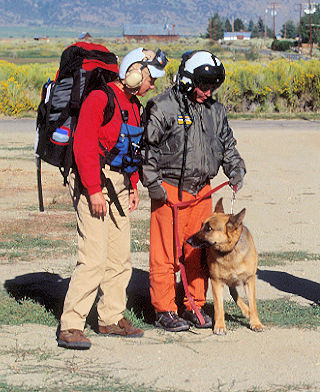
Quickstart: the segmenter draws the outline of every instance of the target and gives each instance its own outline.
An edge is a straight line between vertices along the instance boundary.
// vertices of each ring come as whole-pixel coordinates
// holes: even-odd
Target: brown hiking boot
[[[126,337],[142,337],[144,333],[143,329],[135,328],[130,321],[125,318],[123,318],[116,324],[114,324],[106,326],[100,326],[98,327],[100,335],[101,334]]]
[[[76,329],[71,329],[67,330],[61,330],[58,339],[58,346],[61,347],[69,349],[82,350],[86,350],[90,348],[91,347],[91,343],[89,339],[84,335],[83,331]]]

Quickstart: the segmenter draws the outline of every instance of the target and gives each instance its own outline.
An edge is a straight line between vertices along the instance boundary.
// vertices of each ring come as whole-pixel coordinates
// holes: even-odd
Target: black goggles
[[[165,55],[162,51],[161,49],[158,49],[154,57],[151,62],[148,62],[148,65],[152,65],[160,69],[164,69],[167,64],[168,61]]]

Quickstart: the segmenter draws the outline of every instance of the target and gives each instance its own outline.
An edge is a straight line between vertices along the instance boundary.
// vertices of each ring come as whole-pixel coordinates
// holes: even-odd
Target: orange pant
[[[174,240],[173,215],[173,209],[169,206],[153,199],[151,205],[150,242],[150,291],[152,303],[156,312],[173,311],[177,311],[177,306],[175,301],[176,295],[176,281],[175,274],[179,269]],[[206,273],[201,266],[201,250],[193,248],[185,242],[187,238],[200,229],[202,223],[212,212],[212,200],[209,198],[178,210],[178,222],[180,245],[184,244],[185,262],[185,266],[189,290],[197,306],[201,308],[205,303],[208,284],[208,278]],[[175,204],[179,202],[178,195],[178,188],[166,183],[162,183],[167,192],[168,200]],[[184,191],[182,201],[196,200],[200,198],[211,189],[210,185],[207,185],[195,196]],[[191,306],[185,297],[184,304],[187,309],[191,311]]]

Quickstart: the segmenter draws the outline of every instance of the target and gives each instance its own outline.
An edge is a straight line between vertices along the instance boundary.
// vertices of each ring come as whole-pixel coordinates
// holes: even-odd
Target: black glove
[[[230,185],[236,192],[240,190],[242,188],[243,184],[243,178],[245,174],[245,170],[242,168],[238,168],[240,169],[234,170],[230,173]]]
[[[162,202],[165,202],[167,199],[167,193],[165,189],[161,184],[161,181],[157,181],[149,185],[148,189],[149,193],[149,197],[154,200],[158,200]]]

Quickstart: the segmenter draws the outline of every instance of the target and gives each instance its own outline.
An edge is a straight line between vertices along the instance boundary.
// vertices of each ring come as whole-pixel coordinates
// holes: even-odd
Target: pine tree
[[[257,29],[259,33],[264,33],[265,29],[264,23],[261,17],[259,17],[257,24]]]
[[[224,27],[222,22],[218,13],[215,13],[213,17],[211,19],[211,28],[212,32],[210,32],[210,20],[209,23],[209,27],[208,27],[206,36],[207,38],[211,36],[209,35],[212,34],[212,39],[216,41],[223,38],[224,34]]]
[[[236,18],[234,22],[234,30],[238,32],[243,31],[245,27],[244,28],[244,24],[243,22],[240,18]]]
[[[294,39],[297,37],[298,33],[298,27],[296,23],[295,24],[293,20],[289,20],[282,26],[281,30],[281,34],[283,38],[285,35],[287,39]]]
[[[250,19],[247,30],[250,32],[252,32],[254,29],[254,23],[252,19]]]
[[[226,18],[224,31],[227,32],[232,32],[232,26],[228,18],[227,20]]]

